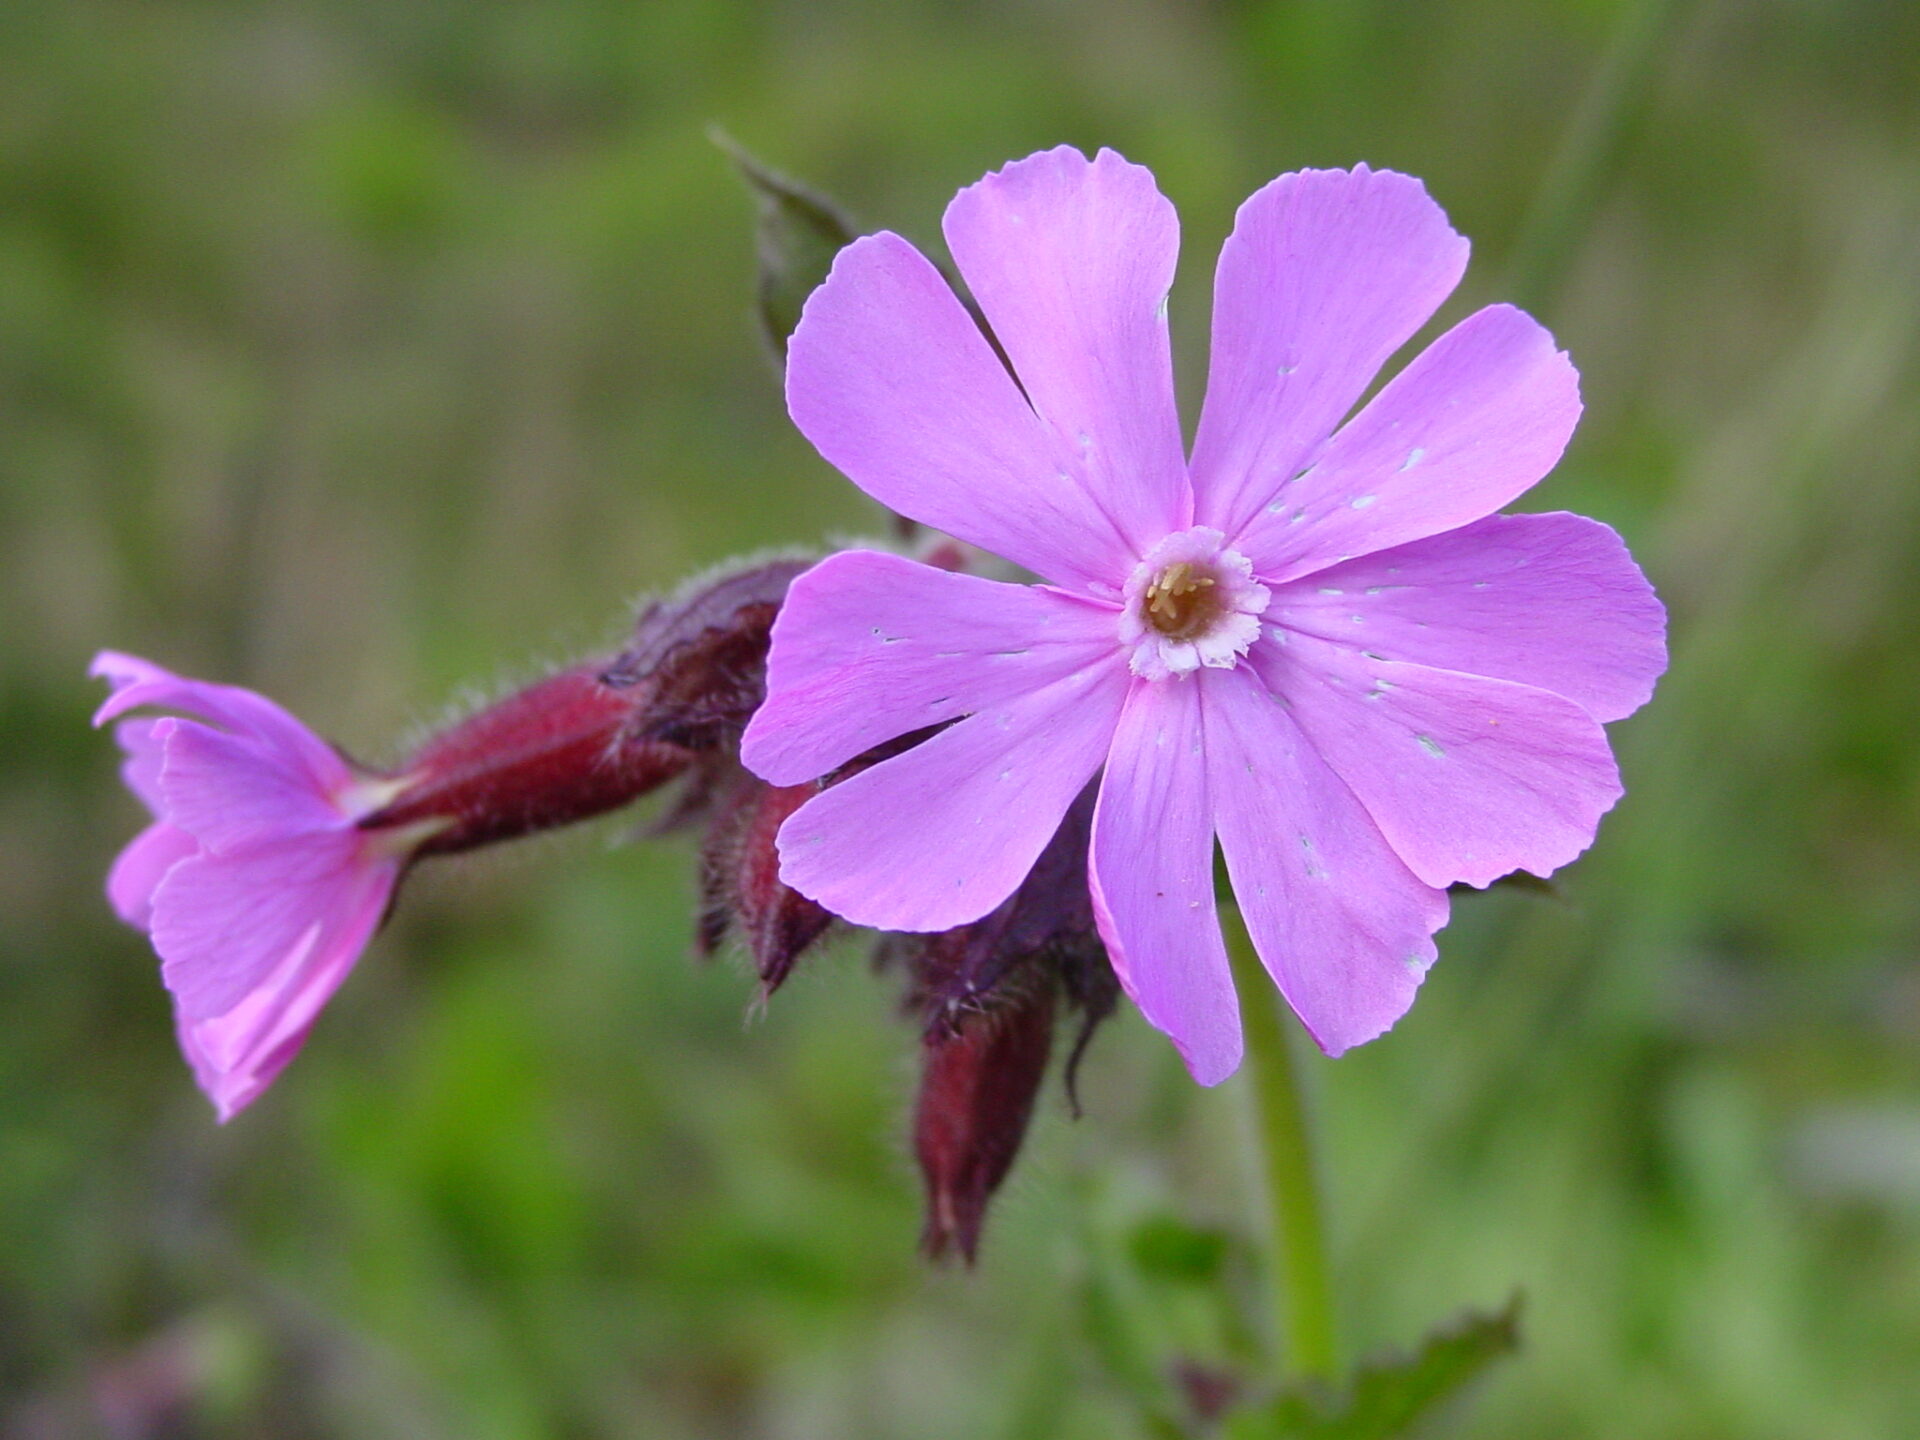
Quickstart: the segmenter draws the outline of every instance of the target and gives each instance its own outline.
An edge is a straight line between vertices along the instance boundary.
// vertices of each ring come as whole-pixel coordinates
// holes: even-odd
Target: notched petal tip
[[[1411,962],[1405,966],[1413,982],[1395,1009],[1388,1013],[1377,1011],[1357,1025],[1328,1024],[1323,1021],[1318,1026],[1296,1012],[1304,1030],[1318,1049],[1329,1058],[1339,1058],[1353,1049],[1381,1038],[1395,1028],[1411,1010],[1431,963],[1430,959],[1427,965],[1416,968]]]
[[[962,197],[989,190],[1019,186],[1037,176],[1057,175],[1063,172],[1085,172],[1093,168],[1094,162],[1078,147],[1068,143],[1061,143],[1006,162],[997,168],[989,171],[979,180],[960,188],[952,205]],[[1103,155],[1116,153],[1104,148],[1099,153]]]
[[[1471,243],[1456,230],[1446,212],[1419,177],[1389,168],[1375,168],[1362,161],[1350,167],[1305,167],[1279,175],[1254,191],[1237,209],[1238,219],[1254,218],[1284,196],[1312,193],[1351,205],[1382,203],[1401,207],[1397,215],[1384,217],[1406,229],[1430,228],[1436,220],[1452,243],[1464,252]]]
[[[1018,190],[1034,184],[1064,179],[1071,183],[1081,182],[1088,176],[1105,175],[1122,176],[1132,181],[1143,180],[1157,191],[1157,181],[1147,167],[1131,161],[1111,147],[1101,146],[1091,158],[1077,146],[1064,143],[1007,162],[972,184],[961,188],[949,209],[966,197],[994,191]]]
[[[790,411],[794,400],[795,372],[795,345],[812,340],[817,329],[824,323],[821,316],[843,302],[850,287],[866,284],[877,273],[892,273],[900,267],[930,264],[915,244],[894,231],[882,230],[857,237],[836,253],[825,279],[807,297],[789,342],[783,389]]]

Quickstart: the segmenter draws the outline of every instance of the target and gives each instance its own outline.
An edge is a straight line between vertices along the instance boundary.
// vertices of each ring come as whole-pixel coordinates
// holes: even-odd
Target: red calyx
[[[814,784],[772,787],[740,770],[719,802],[702,851],[703,908],[697,942],[703,954],[716,950],[730,932],[738,934],[750,951],[762,984],[762,996],[770,995],[787,977],[797,956],[823,934],[834,919],[827,910],[780,881],[776,838],[780,825],[820,788]]]
[[[616,688],[601,682],[598,664],[565,670],[512,695],[431,738],[399,772],[411,780],[396,801],[360,822],[365,829],[441,824],[419,847],[419,854],[454,853],[591,818],[626,805],[684,771],[693,758],[689,751],[668,742],[627,738],[636,710],[647,701],[647,687]]]
[[[1008,1173],[1023,1141],[1051,1051],[1055,988],[1048,982],[984,1011],[972,1013],[952,1027],[930,1031],[923,1040],[923,1075],[915,1113],[915,1149],[927,1196],[922,1248],[930,1258],[939,1259],[956,1250],[969,1265],[974,1261],[988,1202]]]

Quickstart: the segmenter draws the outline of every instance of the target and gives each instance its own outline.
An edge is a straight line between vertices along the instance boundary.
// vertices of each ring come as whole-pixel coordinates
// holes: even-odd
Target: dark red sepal
[[[396,799],[360,822],[364,830],[438,826],[418,846],[419,855],[454,853],[585,820],[625,806],[684,771],[693,759],[686,749],[659,741],[633,741],[630,736],[635,711],[646,703],[645,687],[617,689],[600,681],[601,665],[583,665],[552,675],[480,711],[428,740],[397,772],[406,784]]]
[[[749,949],[762,984],[762,996],[770,995],[787,978],[797,957],[827,931],[833,915],[780,880],[776,837],[781,824],[820,788],[815,784],[773,788],[741,769],[717,802],[702,851],[703,908],[698,929],[698,947],[709,954],[734,932]]]
[[[924,1182],[926,1211],[921,1247],[930,1258],[940,1259],[955,1251],[970,1265],[974,1260],[988,1203],[1006,1176],[1023,1142],[1051,1050],[1054,1012],[1054,986],[1043,982],[1031,984],[1019,995],[1003,995],[995,1008],[970,1013],[953,1025],[930,1031],[923,1037],[923,1069],[914,1122],[915,1153]]]

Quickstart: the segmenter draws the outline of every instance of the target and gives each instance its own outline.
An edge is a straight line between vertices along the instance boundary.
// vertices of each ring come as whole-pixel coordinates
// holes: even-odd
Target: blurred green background
[[[1076,1124],[1053,1087],[972,1275],[923,1268],[904,1130],[914,1039],[853,945],[819,957],[751,1024],[742,969],[691,964],[688,847],[613,845],[619,825],[425,871],[282,1083],[233,1125],[217,1129],[176,1054],[151,952],[107,913],[100,876],[138,823],[82,672],[101,644],[270,692],[354,751],[378,758],[452,702],[619,635],[626,600],[743,549],[875,529],[879,519],[790,429],[750,316],[751,210],[708,125],[925,243],[954,188],[1043,145],[1112,145],[1155,170],[1186,224],[1174,319],[1185,399],[1199,397],[1212,260],[1241,197],[1282,169],[1364,160],[1421,174],[1477,251],[1447,320],[1493,298],[1523,299],[1575,356],[1589,411],[1565,463],[1525,503],[1593,513],[1622,529],[1673,609],[1673,672],[1649,709],[1615,730],[1630,792],[1556,902],[1508,892],[1463,898],[1418,1006],[1392,1036],[1314,1072],[1327,1136],[1343,1330],[1353,1350],[1407,1344],[1456,1306],[1528,1292],[1527,1351],[1492,1375],[1452,1432],[1477,1437],[1875,1437],[1920,1434],[1920,92],[1920,8],[1904,0],[1043,1],[1039,4],[290,0],[255,5],[14,0],[0,14],[0,1435],[28,1437],[1109,1437],[1135,1433],[1083,1313],[1089,1277],[1177,1222],[1224,1236],[1230,1282],[1250,1276],[1237,1094],[1194,1090],[1166,1046],[1129,1014],[1095,1042]],[[1150,1356],[1220,1347],[1197,1290],[1133,1314]]]

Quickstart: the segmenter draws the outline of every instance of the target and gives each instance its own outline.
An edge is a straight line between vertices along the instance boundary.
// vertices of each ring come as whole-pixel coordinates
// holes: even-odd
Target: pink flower
[[[135,657],[104,651],[90,672],[109,681],[114,692],[95,716],[96,725],[119,719],[116,735],[126,754],[123,778],[156,818],[121,854],[108,877],[108,895],[121,919],[150,933],[174,1002],[180,1043],[198,1082],[225,1122],[257,1097],[297,1053],[322,1007],[347,976],[382,918],[416,837],[407,831],[364,831],[358,823],[394,794],[394,785],[356,771],[337,752],[281,708],[252,691],[180,678]],[[141,706],[173,709],[195,718],[119,718]]]
[[[1002,584],[861,550],[833,556],[796,582],[773,630],[768,699],[745,734],[743,759],[774,785],[808,781],[897,736],[945,725],[934,737],[830,787],[781,829],[782,877],[852,922],[923,932],[973,922],[1013,893],[1082,787],[1102,774],[1088,867],[1098,926],[1125,989],[1207,1085],[1233,1072],[1241,1054],[1238,1008],[1212,900],[1215,839],[1265,968],[1322,1047],[1333,1054],[1383,1033],[1410,1005],[1448,911],[1445,887],[1525,869],[1544,875],[1579,855],[1622,790],[1601,724],[1637,709],[1664,667],[1663,610],[1613,531],[1572,514],[1494,515],[1555,465],[1580,414],[1576,372],[1539,324],[1507,305],[1484,308],[1445,333],[1350,417],[1380,366],[1426,322],[1461,278],[1469,248],[1414,178],[1362,168],[1283,175],[1245,202],[1219,262],[1209,390],[1189,460],[1175,407],[1164,304],[1175,267],[1177,220],[1147,171],[1106,150],[1092,161],[1065,147],[1010,165],[957,195],[943,221],[948,247],[1013,368],[1011,374],[930,262],[898,235],[874,234],[844,250],[790,341],[789,412],[822,455],[883,504],[1036,572],[1046,584]]]

